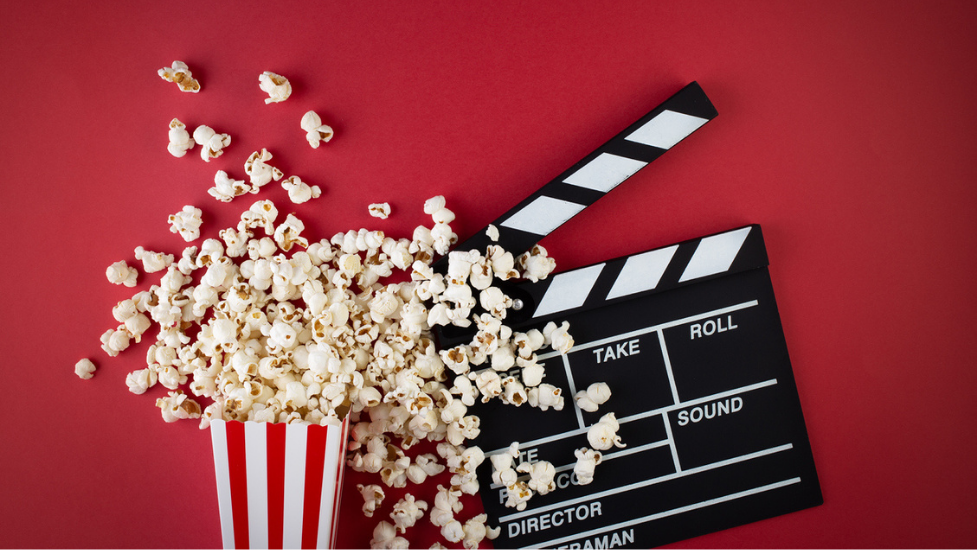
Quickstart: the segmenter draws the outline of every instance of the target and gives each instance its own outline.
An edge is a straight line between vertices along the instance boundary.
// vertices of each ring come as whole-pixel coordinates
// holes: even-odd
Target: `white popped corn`
[[[369,205],[368,209],[370,216],[382,219],[387,219],[391,213],[391,209],[389,203],[374,203]]]
[[[106,273],[107,279],[112,283],[118,285],[124,285],[129,288],[136,286],[136,282],[138,277],[138,271],[134,268],[127,265],[125,261],[120,261],[112,264],[107,268]]]
[[[177,233],[187,242],[198,239],[200,235],[200,227],[202,223],[202,213],[200,209],[186,204],[179,212],[169,215],[168,220],[171,232]]]
[[[219,157],[224,153],[223,149],[231,144],[231,137],[227,134],[221,134],[217,133],[211,128],[205,125],[201,125],[196,128],[193,133],[193,140],[202,147],[201,152],[201,156],[206,162]]]
[[[282,180],[282,187],[287,191],[289,198],[293,203],[298,204],[304,203],[312,199],[318,198],[321,194],[321,189],[316,185],[310,186],[304,182],[297,176],[291,176]]]
[[[96,368],[92,361],[87,358],[85,358],[78,361],[75,366],[75,374],[82,379],[91,379]]]
[[[185,156],[187,151],[193,148],[195,142],[191,137],[184,124],[176,118],[170,121],[168,135],[169,143],[167,149],[173,156],[179,158]]]
[[[208,189],[208,193],[216,199],[222,202],[229,202],[235,198],[251,191],[251,186],[245,183],[244,180],[236,180],[232,178],[223,170],[218,170],[215,175],[215,184],[213,188]]]
[[[300,124],[301,128],[306,131],[306,138],[312,148],[318,148],[321,142],[327,142],[331,140],[334,134],[333,130],[330,126],[323,124],[319,115],[312,111],[308,111],[303,117]]]
[[[625,447],[626,445],[621,442],[621,438],[616,434],[619,428],[619,424],[615,417],[614,413],[607,413],[598,422],[594,424],[588,429],[587,436],[591,448],[601,451],[608,450],[614,447]]]
[[[165,67],[158,70],[159,76],[164,80],[176,83],[182,92],[198,93],[200,89],[200,85],[198,81],[192,78],[192,74],[187,65],[181,61],[174,61],[170,67]]]
[[[285,101],[290,96],[292,89],[290,84],[287,78],[269,71],[264,71],[259,77],[259,86],[261,90],[268,94],[269,98],[265,99],[266,104]]]

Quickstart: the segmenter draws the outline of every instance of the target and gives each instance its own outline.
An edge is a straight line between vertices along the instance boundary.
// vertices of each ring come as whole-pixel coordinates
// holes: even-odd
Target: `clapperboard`
[[[486,421],[476,442],[488,455],[504,452],[512,441],[520,442],[520,461],[548,460],[557,468],[556,491],[533,497],[524,511],[504,507],[505,488],[492,484],[490,460],[479,471],[482,499],[491,524],[502,526],[496,547],[610,548],[656,546],[821,504],[822,498],[767,266],[768,262],[760,225],[752,225],[556,274],[536,283],[517,283],[504,289],[521,307],[510,311],[505,323],[517,331],[540,329],[549,321],[568,321],[576,344],[568,354],[546,353],[538,357],[547,369],[544,382],[562,388],[566,406],[560,411],[510,406],[494,400],[471,409]],[[495,221],[500,233],[499,244],[516,254],[527,249],[717,115],[701,88],[693,82]],[[607,412],[615,412],[625,447],[605,451],[592,483],[579,486],[573,472],[575,449],[587,447],[586,429]],[[577,408],[572,395],[595,382],[607,382],[613,394],[594,414]],[[448,326],[438,333],[441,349],[471,341],[472,330]],[[457,249],[482,249],[491,242],[483,231]]]

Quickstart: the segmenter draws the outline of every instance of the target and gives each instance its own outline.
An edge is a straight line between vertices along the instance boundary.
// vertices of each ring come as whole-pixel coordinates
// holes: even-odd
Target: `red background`
[[[125,373],[143,367],[146,341],[112,360],[99,349],[98,335],[115,324],[110,307],[134,291],[107,283],[103,270],[139,245],[178,254],[185,245],[166,225],[166,217],[188,203],[203,208],[205,238],[232,224],[253,198],[218,204],[205,193],[217,168],[241,178],[248,153],[266,146],[276,155],[273,164],[324,189],[321,199],[292,208],[279,185],[259,194],[302,216],[312,238],[367,225],[401,237],[429,219],[420,211],[424,198],[443,193],[459,218],[453,228],[466,238],[691,80],[698,80],[719,110],[719,118],[544,241],[562,270],[751,223],[762,223],[777,297],[823,490],[825,505],[676,544],[682,547],[932,547],[977,545],[977,371],[973,353],[975,249],[975,68],[977,8],[970,2],[647,2],[643,1],[511,2],[252,3],[10,2],[0,20],[2,199],[2,415],[0,431],[0,544],[16,547],[216,547],[221,543],[209,435],[191,422],[164,425],[153,405],[163,388],[135,397],[124,386]],[[195,150],[180,160],[166,153],[168,121],[175,116],[193,128],[203,123],[234,137],[225,155],[207,165]],[[374,522],[362,519],[350,478],[342,517],[344,546],[367,545]],[[337,130],[334,141],[314,151],[305,143],[298,120],[312,108]],[[288,76],[295,91],[286,103],[265,106],[256,78],[265,69]],[[186,61],[203,86],[200,94],[184,94],[155,74],[175,59]],[[87,355],[100,366],[92,381],[73,375],[73,363]],[[368,217],[366,205],[389,200],[395,214],[385,222]],[[425,546],[434,541],[426,519],[414,534]],[[158,277],[140,275],[140,289]]]

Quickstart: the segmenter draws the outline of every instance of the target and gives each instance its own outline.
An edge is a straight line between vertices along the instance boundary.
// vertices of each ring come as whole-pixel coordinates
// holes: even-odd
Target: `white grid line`
[[[575,396],[577,392],[573,378],[571,368],[567,357],[564,353],[562,357],[568,382],[570,393],[570,397],[573,401],[573,405],[578,423],[579,429],[584,430],[586,427],[582,415],[581,409],[577,406],[576,401],[573,397]]]
[[[663,331],[659,330],[657,333],[662,353],[665,368],[669,383],[673,398],[673,403],[679,403],[680,400],[671,365],[664,338]]]
[[[609,531],[620,529],[707,507],[792,485],[801,482],[800,476],[789,479],[711,499],[690,505],[684,506],[619,523],[532,545],[533,548],[540,548],[550,545],[556,545],[561,543],[579,539]]]
[[[629,338],[686,324],[703,318],[730,313],[758,305],[758,300],[754,300],[700,314],[695,315],[626,333],[613,336],[573,347],[567,354],[573,353],[600,346],[618,340]],[[555,356],[560,353],[555,351],[538,355],[538,360],[544,360]]]
[[[740,394],[777,384],[777,379],[770,379],[765,381],[691,400],[617,419],[619,424],[643,419],[675,410],[694,405]],[[535,446],[586,433],[587,429],[578,429],[520,443],[520,447],[526,447]],[[486,452],[485,457],[508,451],[509,446]]]
[[[793,444],[787,444],[778,446],[697,467],[674,473],[665,475],[599,492],[569,500],[555,503],[536,509],[528,510],[500,517],[498,522],[502,523],[545,512],[550,510],[577,504],[660,483],[692,475],[722,467],[789,450],[793,448]]]
[[[675,442],[667,416],[667,414],[663,414],[662,416],[667,438],[672,456],[675,470],[677,472],[682,472],[682,470]]]
[[[602,457],[601,461],[603,462],[644,451],[662,447],[671,444],[667,439],[635,447],[629,447],[625,449],[606,454],[602,453]],[[571,463],[555,468],[555,473],[560,473],[574,469],[576,463]],[[490,486],[491,489],[498,489],[504,487],[504,485],[493,483]],[[516,479],[523,480],[529,479],[530,475],[526,474]]]

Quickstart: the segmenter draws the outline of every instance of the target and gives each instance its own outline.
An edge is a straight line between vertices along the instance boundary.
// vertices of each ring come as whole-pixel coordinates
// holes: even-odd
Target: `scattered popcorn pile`
[[[456,218],[440,195],[423,203],[434,224],[415,228],[411,239],[394,239],[377,230],[352,230],[312,243],[302,234],[306,226],[292,213],[282,220],[272,200],[258,200],[242,213],[239,222],[195,246],[186,246],[179,257],[135,247],[134,258],[146,273],[163,272],[159,282],[118,303],[111,311],[118,324],[101,335],[102,350],[114,357],[139,341],[154,323],[160,330],[146,353],[146,367],[127,374],[126,383],[132,393],[141,394],[158,384],[170,391],[155,401],[165,422],[197,418],[202,430],[214,419],[335,425],[350,417],[349,467],[378,475],[386,487],[402,488],[448,471],[450,487],[440,486],[432,507],[407,493],[373,532],[372,548],[406,548],[402,535],[426,513],[447,541],[473,548],[500,532],[487,527],[485,513],[460,522],[460,495],[478,493],[477,467],[487,458],[479,447],[463,445],[480,434],[481,418],[467,413],[476,400],[559,410],[565,406],[561,388],[541,382],[546,374],[535,353],[546,346],[565,354],[574,344],[567,324],[548,323],[541,331],[515,332],[503,322],[515,302],[493,283],[513,279],[544,280],[556,266],[541,246],[517,257],[493,244],[484,251],[448,251],[458,238],[449,225]],[[249,156],[244,167],[249,183],[218,170],[208,194],[223,203],[279,180],[294,204],[320,197],[321,189],[271,167],[272,154],[264,149]],[[508,505],[523,511],[532,495],[554,491],[555,466],[546,461],[514,465],[519,443],[513,443],[508,452],[491,456],[494,482],[508,487]],[[175,117],[169,125],[169,152],[179,158],[199,143],[204,161],[221,157],[231,138],[201,124],[191,135]],[[589,483],[603,451],[621,445],[616,421],[610,412],[587,433],[592,449],[578,449],[574,471],[581,484]],[[189,205],[167,218],[171,230],[188,243],[201,239],[201,209]],[[433,326],[474,327],[471,342],[438,352],[432,339]],[[292,91],[287,79],[267,71],[258,78],[269,103],[286,100]],[[332,130],[311,110],[301,122],[312,148],[332,138]],[[580,408],[593,412],[611,396],[606,384],[598,383],[573,397]],[[356,486],[363,498],[363,513],[370,518],[381,509],[386,494],[379,484]],[[187,91],[200,91],[185,64],[177,62],[159,74]],[[106,270],[109,282],[135,287],[139,270],[119,260]],[[421,440],[437,442],[437,452],[410,457],[405,452]],[[74,368],[80,378],[91,379],[95,364],[84,358]],[[369,214],[384,219],[391,213],[388,203],[370,204]],[[447,275],[432,270],[435,258],[448,254]],[[397,270],[408,273],[410,282],[385,283]],[[496,227],[487,231],[493,242],[499,238]]]

